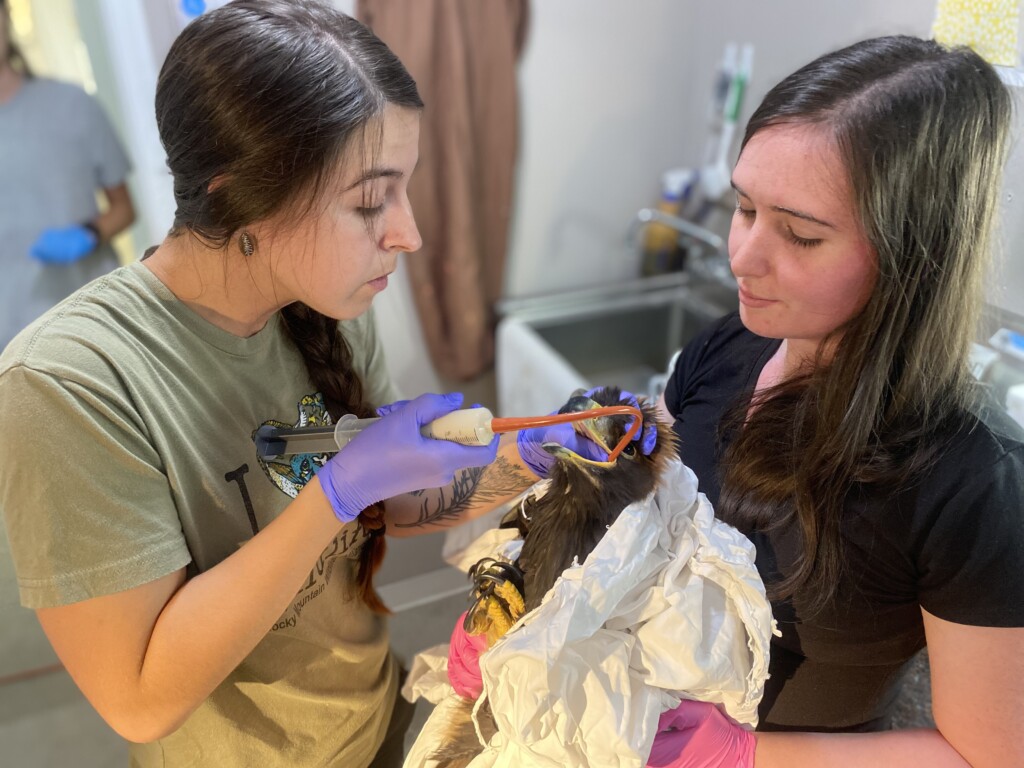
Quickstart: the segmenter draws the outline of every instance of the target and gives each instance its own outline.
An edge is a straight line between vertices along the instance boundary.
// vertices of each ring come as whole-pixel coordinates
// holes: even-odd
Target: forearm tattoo
[[[530,476],[515,464],[500,456],[491,465],[463,470],[457,474],[452,484],[445,488],[419,491],[414,494],[421,497],[418,519],[413,522],[391,524],[396,528],[410,528],[431,525],[445,525],[457,522],[463,513],[471,507],[511,498],[528,488],[532,482]]]

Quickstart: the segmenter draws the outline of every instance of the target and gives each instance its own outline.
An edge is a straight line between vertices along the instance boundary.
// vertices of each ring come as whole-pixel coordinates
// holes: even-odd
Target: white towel
[[[754,546],[735,529],[716,519],[691,470],[675,461],[652,497],[626,508],[582,565],[565,570],[538,608],[528,614],[480,658],[483,685],[500,731],[472,764],[472,768],[623,766],[645,766],[661,713],[675,707],[683,697],[716,703],[736,721],[753,728],[767,675],[770,637],[775,627],[754,559]],[[412,674],[402,694],[439,702],[405,761],[406,768],[427,767],[454,693],[446,681],[446,647],[438,647],[431,662],[420,660],[413,670],[431,670],[423,676]],[[467,553],[464,564],[488,551],[514,555],[508,532],[488,533],[485,545]]]

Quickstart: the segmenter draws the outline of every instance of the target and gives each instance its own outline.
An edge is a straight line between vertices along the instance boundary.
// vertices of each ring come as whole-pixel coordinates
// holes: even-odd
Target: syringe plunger
[[[446,440],[472,446],[482,446],[490,444],[495,434],[491,429],[492,413],[485,406],[453,411],[421,427],[421,433],[426,437]],[[339,449],[343,447],[364,429],[380,419],[376,417],[360,419],[351,414],[346,414],[339,419],[335,428],[334,437]]]

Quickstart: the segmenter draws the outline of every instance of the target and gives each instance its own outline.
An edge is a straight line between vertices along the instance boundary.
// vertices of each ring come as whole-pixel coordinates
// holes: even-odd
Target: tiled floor
[[[448,641],[456,620],[468,605],[465,595],[459,594],[445,599],[396,614],[391,621],[392,644],[398,656],[407,663],[416,652]],[[416,709],[413,720],[406,738],[406,747],[411,746],[423,724],[434,706],[422,700],[416,703]]]
[[[0,687],[0,764],[6,768],[124,768],[127,764],[127,746],[93,710],[66,673],[58,672]],[[397,655],[408,661],[419,650],[447,641],[455,621],[467,604],[462,594],[397,613],[391,620],[392,639]],[[419,702],[407,742],[411,744],[429,713],[431,705]]]
[[[105,724],[84,698],[66,673],[58,672],[3,686],[0,692],[0,764],[17,768],[122,768],[127,765],[127,748],[125,742]]]

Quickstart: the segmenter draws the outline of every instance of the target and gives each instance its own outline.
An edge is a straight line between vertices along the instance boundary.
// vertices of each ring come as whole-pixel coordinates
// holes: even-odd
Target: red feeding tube
[[[641,411],[633,406],[621,405],[613,406],[604,406],[589,410],[532,417],[496,417],[491,420],[490,430],[497,434],[561,423],[567,423],[592,419],[607,415],[630,415],[634,417],[629,427],[623,437],[609,454],[608,462],[615,461],[641,428],[643,416]]]

